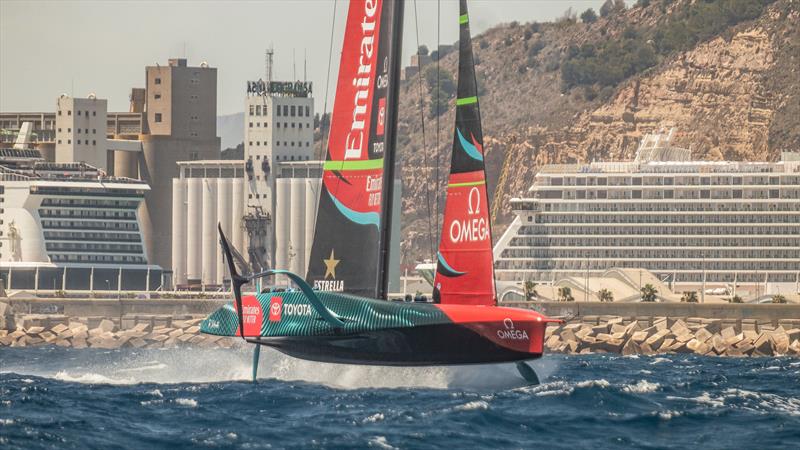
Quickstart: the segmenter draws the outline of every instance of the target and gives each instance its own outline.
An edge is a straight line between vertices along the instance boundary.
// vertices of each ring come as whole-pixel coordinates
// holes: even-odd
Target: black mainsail
[[[324,163],[322,185],[314,237],[306,280],[318,290],[345,292],[373,298],[385,298],[387,287],[388,248],[391,224],[392,190],[394,173],[396,130],[403,10],[403,0],[352,0],[349,7],[326,159]]]

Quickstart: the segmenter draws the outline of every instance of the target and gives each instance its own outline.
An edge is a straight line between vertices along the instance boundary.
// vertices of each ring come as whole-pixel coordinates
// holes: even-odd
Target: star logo
[[[322,259],[326,267],[325,277],[324,278],[328,280],[329,276],[335,279],[336,277],[336,267],[341,260],[335,259],[334,250],[332,249],[329,259]]]

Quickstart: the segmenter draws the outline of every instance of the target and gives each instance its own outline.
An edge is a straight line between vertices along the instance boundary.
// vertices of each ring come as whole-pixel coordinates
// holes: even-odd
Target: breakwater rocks
[[[692,318],[629,318],[605,316],[585,316],[563,325],[552,326],[547,329],[545,339],[546,349],[552,352],[573,353],[618,353],[626,355],[638,354],[649,355],[664,353],[689,353],[701,355],[734,356],[755,356],[800,355],[800,320],[780,320],[776,323],[759,323],[755,320],[727,320]]]
[[[194,317],[188,316],[177,318],[166,316],[140,315],[113,320],[105,318],[71,318],[55,315],[28,315],[20,317],[14,330],[0,329],[0,346],[21,347],[45,345],[54,345],[64,347],[113,349],[126,347],[141,348],[171,348],[181,346],[220,347],[228,348],[236,345],[238,339],[201,334],[198,327],[203,317]]]

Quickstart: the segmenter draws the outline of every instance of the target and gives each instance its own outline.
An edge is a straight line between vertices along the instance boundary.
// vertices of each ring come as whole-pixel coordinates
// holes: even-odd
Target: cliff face
[[[662,128],[677,127],[676,145],[692,148],[694,158],[713,160],[778,160],[781,151],[800,150],[800,26],[800,0],[779,0],[767,7],[759,18],[736,25],[686,51],[669,54],[648,70],[589,96],[583,88],[564,89],[558,68],[570,46],[617,38],[629,27],[655,27],[688,0],[674,2],[666,11],[656,5],[634,8],[592,24],[574,23],[503,25],[473,38],[485,138],[487,168],[494,204],[494,235],[496,239],[512,218],[507,200],[525,195],[539,166],[552,163],[631,159],[642,135]],[[436,124],[430,113],[430,91],[414,77],[401,87],[399,155],[404,185],[403,216],[403,263],[431,257],[435,253],[438,224],[434,218],[438,196],[441,212],[453,131],[453,99],[447,112],[439,116],[439,151],[436,147]],[[440,60],[441,70],[456,74],[457,54],[453,53]],[[425,121],[425,146],[422,138],[421,115]],[[435,186],[437,162],[439,167],[439,187]]]

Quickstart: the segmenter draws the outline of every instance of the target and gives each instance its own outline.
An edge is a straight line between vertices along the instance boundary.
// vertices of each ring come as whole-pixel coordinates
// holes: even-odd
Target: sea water
[[[645,448],[800,448],[800,358],[719,358],[688,356],[548,355],[534,364],[543,384],[527,387],[511,365],[420,368],[386,368],[320,364],[296,360],[271,351],[263,351],[258,384],[250,383],[250,350],[198,349],[145,350],[82,350],[51,348],[0,348],[0,448],[376,448],[562,448],[566,449]]]

